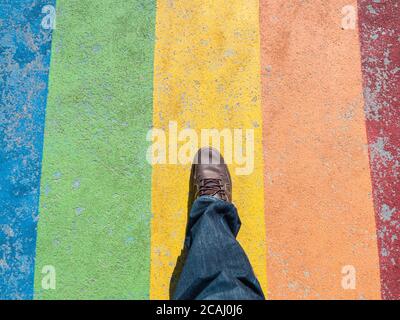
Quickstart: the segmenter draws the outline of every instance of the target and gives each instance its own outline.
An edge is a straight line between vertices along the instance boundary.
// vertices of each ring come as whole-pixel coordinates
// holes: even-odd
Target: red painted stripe
[[[394,0],[359,0],[358,4],[363,76],[367,128],[373,189],[377,226],[378,243],[380,254],[380,259],[382,294],[382,299],[400,299],[400,1]]]

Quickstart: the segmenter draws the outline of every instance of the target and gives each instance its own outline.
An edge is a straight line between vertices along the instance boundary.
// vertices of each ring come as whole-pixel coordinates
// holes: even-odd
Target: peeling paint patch
[[[391,220],[393,215],[396,211],[396,208],[390,208],[388,205],[384,204],[383,205],[380,212],[380,216],[383,221],[389,221]]]

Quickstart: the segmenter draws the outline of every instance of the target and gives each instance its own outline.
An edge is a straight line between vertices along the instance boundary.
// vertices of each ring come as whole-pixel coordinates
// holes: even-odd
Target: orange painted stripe
[[[362,87],[358,30],[342,30],[342,6],[351,5],[357,8],[357,1],[339,0],[316,0],[304,2],[261,0],[261,28],[262,74],[264,122],[265,199],[268,256],[267,263],[270,299],[311,299],[335,298],[339,299],[380,298],[379,264],[367,147],[366,131],[363,110]],[[345,289],[342,285],[342,268],[348,265],[355,267],[356,289]]]

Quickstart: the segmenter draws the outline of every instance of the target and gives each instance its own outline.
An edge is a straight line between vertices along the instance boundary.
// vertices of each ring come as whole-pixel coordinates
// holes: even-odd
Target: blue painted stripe
[[[51,30],[41,27],[41,21],[47,15],[41,12],[45,5],[55,5],[55,0],[1,0],[0,7],[0,299],[32,299],[37,225],[44,124],[51,45]]]

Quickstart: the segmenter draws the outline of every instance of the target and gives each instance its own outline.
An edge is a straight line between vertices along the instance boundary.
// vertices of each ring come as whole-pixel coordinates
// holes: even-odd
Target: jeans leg
[[[236,209],[234,205],[210,196],[203,196],[196,200],[190,212],[185,241],[186,258],[172,299],[179,300],[203,300],[207,299],[224,300],[243,300],[247,299],[254,300],[265,299],[259,283],[255,276],[249,261],[244,251],[236,239],[241,223]]]

